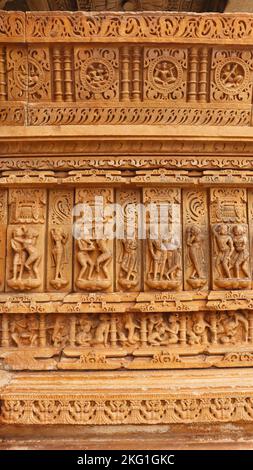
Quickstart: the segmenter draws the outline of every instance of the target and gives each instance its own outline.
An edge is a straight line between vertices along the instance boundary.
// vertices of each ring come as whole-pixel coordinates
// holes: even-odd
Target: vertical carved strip
[[[8,316],[7,314],[3,314],[2,317],[2,347],[9,347],[9,331]]]
[[[94,188],[92,189],[85,188],[76,190],[76,204],[84,204],[86,215],[86,219],[89,219],[89,223],[83,224],[84,216],[77,216],[75,220],[75,226],[80,228],[80,234],[79,238],[75,240],[75,290],[80,291],[93,292],[100,291],[104,292],[113,291],[113,286],[114,272],[113,268],[114,254],[114,241],[111,236],[110,224],[111,216],[112,203],[114,203],[114,190],[110,188]]]
[[[117,321],[116,316],[112,314],[111,316],[110,329],[110,342],[112,347],[116,347],[117,345]]]
[[[55,101],[60,102],[58,101],[63,101],[63,93],[62,72],[62,62],[61,51],[60,47],[56,46],[53,49],[53,61],[54,81],[55,86],[54,91],[54,95]]]
[[[200,55],[200,59],[199,80],[199,92],[198,94],[200,103],[201,102],[207,102],[208,97],[207,93],[208,73],[208,49],[209,48],[205,47],[201,49]]]
[[[135,46],[133,50],[132,69],[132,97],[133,101],[140,101],[141,99],[141,49],[139,46]]]
[[[73,347],[75,346],[76,330],[76,317],[73,315],[70,320],[70,331],[69,338],[70,346]]]
[[[124,46],[121,51],[122,55],[122,73],[121,82],[122,88],[121,95],[122,101],[129,101],[130,99],[130,55],[129,46]]]
[[[6,265],[7,281],[7,290],[22,291],[20,292],[29,291],[40,292],[44,291],[44,285],[45,243],[45,231],[47,216],[47,192],[43,189],[9,189],[9,222],[7,236],[7,261]]]
[[[50,291],[68,291],[71,289],[72,273],[72,233],[71,229],[73,201],[73,191],[69,190],[50,190],[49,195],[49,216],[48,239],[48,245],[47,280],[47,289]]]
[[[142,346],[146,346],[147,344],[147,319],[146,315],[142,315],[141,320],[141,330],[140,328],[141,336],[141,344]]]
[[[0,291],[4,291],[5,281],[6,259],[6,248],[7,228],[8,213],[7,196],[7,190],[0,190]]]
[[[208,237],[208,223],[207,200],[207,193],[204,191],[184,190],[183,195],[184,247],[184,284],[185,290],[191,290],[208,289],[208,282],[209,266],[207,253],[209,252]]]
[[[217,344],[218,340],[217,335],[217,322],[216,313],[214,312],[213,311],[210,315],[210,322],[212,334],[212,344]]]
[[[187,320],[186,315],[182,315],[180,318],[180,345],[186,345],[187,339]]]
[[[198,49],[197,47],[193,47],[190,51],[189,73],[189,82],[188,87],[189,85],[188,92],[188,100],[189,102],[193,102],[197,100],[197,92],[198,72]]]
[[[117,291],[139,291],[141,288],[141,242],[138,238],[138,226],[140,223],[139,219],[140,215],[138,210],[141,195],[139,190],[134,190],[122,191],[118,190],[116,194],[116,202],[121,207],[122,213],[122,224],[120,228],[122,229],[122,239],[116,240],[116,287]]]
[[[40,314],[39,319],[39,341],[40,347],[46,347],[46,318],[44,314]]]
[[[249,344],[253,344],[253,313],[251,312],[249,312],[249,325],[248,338],[248,342]]]
[[[182,289],[182,235],[181,212],[181,189],[149,187],[151,188],[143,188],[143,201],[146,208],[146,224],[147,230],[145,244],[145,291],[177,291]]]
[[[73,84],[72,63],[72,51],[71,47],[64,46],[64,97],[66,102],[72,102],[73,100],[73,89],[72,82]]]
[[[249,258],[249,229],[247,221],[247,193],[245,189],[232,188],[220,189],[214,189],[210,190],[210,216],[212,240],[212,258],[213,288],[229,290],[247,289],[251,288],[251,274]]]
[[[7,90],[6,71],[6,58],[5,49],[6,48],[2,47],[0,49],[0,101],[6,101],[7,97]]]

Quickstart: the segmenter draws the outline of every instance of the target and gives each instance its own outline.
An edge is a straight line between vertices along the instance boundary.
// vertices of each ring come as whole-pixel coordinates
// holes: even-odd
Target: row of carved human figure
[[[172,314],[153,313],[147,314],[129,313],[120,315],[114,314],[81,314],[77,316],[58,314],[45,315],[31,314],[24,314],[8,315],[8,325],[2,328],[2,347],[25,347],[29,346],[36,347],[40,346],[42,341],[44,346],[49,346],[58,348],[69,345],[81,347],[114,347],[118,346],[132,348],[137,347],[177,345],[182,347],[186,345],[196,345],[217,344],[221,345],[251,342],[253,313],[232,311],[228,312],[214,313],[202,312],[190,314]]]
[[[244,288],[250,279],[249,255],[247,226],[238,224],[234,225],[219,224],[212,227],[213,250],[215,277],[218,282],[226,281],[228,287],[232,287],[233,279],[241,282]],[[12,277],[7,280],[9,286],[14,289],[26,290],[41,286],[41,263],[43,254],[39,242],[40,233],[36,228],[18,226],[13,230],[10,242],[12,253]],[[147,239],[147,252],[148,258],[146,272],[146,281],[150,288],[169,290],[180,288],[182,273],[182,248],[179,234],[170,233],[167,239],[159,236],[155,239]],[[110,268],[113,257],[113,246],[109,239],[78,239],[76,245],[76,260],[80,268],[76,280],[76,287],[85,290],[105,290],[112,285],[112,275]],[[185,238],[187,254],[188,282],[194,288],[203,287],[207,282],[207,258],[204,253],[205,237],[201,228],[197,225],[187,226]],[[118,281],[122,288],[129,289],[136,287],[139,283],[140,275],[140,255],[139,251],[140,245],[137,239],[126,239],[119,241],[119,254],[117,251],[117,262],[119,266]],[[53,273],[50,282],[55,289],[60,289],[67,285],[69,281],[66,277],[66,268],[68,261],[68,252],[67,245],[70,235],[67,231],[60,227],[51,229],[51,254]],[[225,283],[219,287],[226,287]]]

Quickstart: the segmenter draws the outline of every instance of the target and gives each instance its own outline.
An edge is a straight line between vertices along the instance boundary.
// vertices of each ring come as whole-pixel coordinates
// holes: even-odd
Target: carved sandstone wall
[[[154,392],[128,392],[128,398],[116,389],[114,395],[81,393],[79,380],[72,371],[114,371],[115,380],[123,374],[143,370],[163,372],[203,368],[215,382],[215,369],[224,368],[227,379],[233,367],[250,368],[253,364],[253,326],[252,253],[253,235],[252,144],[253,17],[249,15],[108,14],[34,13],[0,13],[0,284],[0,367],[8,377],[15,377],[13,385],[3,387],[1,394],[1,422],[46,423],[76,422],[86,424],[155,422],[194,422],[253,420],[252,390],[213,390],[203,396],[200,385],[198,398],[193,399],[192,389],[179,397],[151,381]],[[76,203],[89,203],[93,208],[96,196],[103,197],[104,204],[119,202],[127,215],[133,204],[167,203],[171,209],[169,220],[171,229],[169,239],[139,240],[137,234],[139,220],[134,213],[133,226],[136,237],[132,240],[72,239],[72,209]],[[48,380],[43,392],[37,388]],[[54,386],[60,376],[57,396]],[[73,382],[72,393],[68,388]]]

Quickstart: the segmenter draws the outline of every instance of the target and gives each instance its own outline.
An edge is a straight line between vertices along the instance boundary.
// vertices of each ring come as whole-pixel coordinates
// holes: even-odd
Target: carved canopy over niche
[[[97,11],[181,11],[208,12],[212,11],[223,12],[228,0],[25,0],[0,0],[0,9],[27,11],[61,10],[62,11],[66,10]]]

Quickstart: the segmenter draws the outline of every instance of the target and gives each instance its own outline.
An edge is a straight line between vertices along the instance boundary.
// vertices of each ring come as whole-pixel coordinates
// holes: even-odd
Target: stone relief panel
[[[187,62],[188,58],[187,49],[178,49],[144,48],[144,100],[155,100],[186,101]]]
[[[8,194],[7,190],[0,189],[0,194],[0,291],[4,291],[5,285],[5,280],[6,258],[6,237],[7,231],[8,215],[8,211],[7,198]]]
[[[51,73],[50,57],[49,50],[41,45],[36,47],[30,47],[28,50],[28,78],[29,100],[31,102],[51,101],[52,97],[51,90]]]
[[[60,369],[67,370],[118,369],[122,368],[129,369],[168,369],[196,367],[225,367],[252,366],[253,360],[252,348],[253,340],[253,314],[249,311],[200,312],[194,313],[126,313],[122,314],[94,313],[68,315],[64,314],[0,314],[1,328],[0,366],[12,370],[28,369],[33,370]]]
[[[9,291],[17,290],[18,291],[43,291],[45,245],[46,197],[46,191],[33,189],[11,189],[9,192],[9,221],[7,235],[7,259],[6,282],[6,289]]]
[[[147,210],[146,222],[147,230],[147,239],[145,242],[145,284],[147,290],[180,290],[182,287],[182,253],[181,224],[181,193],[180,189],[175,189],[149,188],[143,190],[143,201]],[[153,204],[156,204],[158,208],[153,211]],[[157,221],[159,225],[158,233],[156,229]]]
[[[122,238],[116,241],[116,289],[119,291],[140,291],[142,286],[142,273],[141,254],[142,242],[139,238],[138,227],[141,222],[140,219],[141,215],[137,208],[140,207],[141,197],[140,191],[134,190],[123,191],[118,190],[116,194],[116,201],[122,209],[120,220],[124,228],[124,233],[122,233]]]
[[[69,190],[49,190],[49,197],[48,242],[47,281],[47,291],[68,291],[72,289],[72,248],[73,244],[72,229],[73,191]]]
[[[245,51],[227,50],[220,50],[214,49],[212,57],[211,100],[212,101],[227,102],[225,101],[236,102],[242,102],[246,103],[251,101],[252,97],[253,58],[253,56],[250,50]]]
[[[78,189],[76,192],[76,204],[87,204],[91,209],[91,213],[86,214],[84,209],[80,208],[80,216],[76,221],[76,226],[80,228],[80,234],[75,243],[75,287],[77,290],[94,291],[113,291],[113,240],[107,237],[106,227],[110,225],[113,221],[113,213],[107,210],[108,205],[114,203],[114,193],[112,189],[96,188],[98,189]],[[90,227],[86,227],[89,217],[92,219]],[[98,230],[94,224],[94,220],[96,222],[99,217]],[[96,197],[98,202],[96,207]],[[100,234],[97,232],[101,230]]]
[[[209,253],[208,232],[208,221],[207,192],[203,191],[183,190],[183,206],[184,212],[183,216],[184,222],[184,271],[185,289],[193,290],[200,289],[208,289],[209,269],[207,253]]]
[[[211,189],[211,223],[213,250],[213,286],[216,290],[217,288],[228,289],[246,289],[251,287],[251,277],[249,259],[249,232],[247,220],[247,195],[244,189],[232,189]]]
[[[111,101],[111,100],[116,101],[119,99],[119,50],[113,47],[103,48],[79,47],[75,49],[75,59],[76,95],[77,101],[90,101],[94,100]]]

